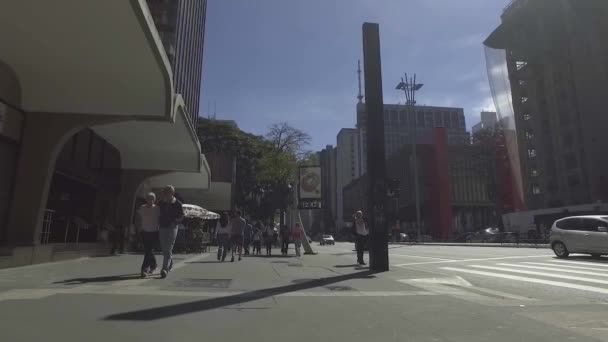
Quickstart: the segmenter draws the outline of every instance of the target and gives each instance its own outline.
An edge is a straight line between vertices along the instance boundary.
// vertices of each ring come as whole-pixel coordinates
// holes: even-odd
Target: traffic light
[[[400,194],[400,180],[398,179],[391,179],[386,183],[388,183],[387,192],[387,196],[390,198],[395,198],[393,199],[399,198]]]

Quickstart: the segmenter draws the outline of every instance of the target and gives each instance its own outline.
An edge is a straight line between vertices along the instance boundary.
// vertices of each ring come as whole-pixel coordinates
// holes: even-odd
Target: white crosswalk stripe
[[[497,262],[493,264],[466,264],[455,267],[440,267],[441,270],[480,276],[505,279],[530,283],[542,284],[552,286],[573,289],[602,294],[608,294],[608,270],[608,264],[597,262],[589,262],[570,260],[543,260],[543,262],[532,262],[528,261],[514,262]],[[601,286],[589,286],[594,284],[598,284]]]

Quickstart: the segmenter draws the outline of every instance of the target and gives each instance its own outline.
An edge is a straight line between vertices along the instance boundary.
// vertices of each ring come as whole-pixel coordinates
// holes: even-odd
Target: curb
[[[549,244],[506,244],[495,243],[497,244],[489,243],[430,243],[426,243],[389,243],[389,245],[402,245],[406,246],[411,245],[411,246],[415,245],[422,246],[426,245],[429,246],[448,246],[471,247],[487,247],[510,248],[537,248],[535,249],[544,248],[550,249]]]

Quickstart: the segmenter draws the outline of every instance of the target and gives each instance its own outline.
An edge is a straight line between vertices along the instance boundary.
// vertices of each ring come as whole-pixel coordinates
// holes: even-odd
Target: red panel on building
[[[441,240],[450,240],[453,230],[452,192],[451,175],[450,177],[448,158],[448,138],[447,129],[442,127],[434,128],[432,136],[433,144],[433,154],[431,160],[431,164],[432,180],[430,197],[431,201],[430,206],[432,213],[433,220],[432,225],[432,234],[434,238]]]

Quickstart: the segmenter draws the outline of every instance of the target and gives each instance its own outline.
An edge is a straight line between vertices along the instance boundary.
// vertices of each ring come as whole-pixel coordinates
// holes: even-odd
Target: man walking
[[[166,278],[173,265],[172,256],[172,252],[176,237],[177,237],[178,227],[184,216],[182,204],[180,201],[175,198],[175,190],[173,186],[169,185],[162,190],[163,201],[159,203],[160,214],[159,221],[159,233],[160,243],[163,255],[163,264],[161,272],[161,278]]]
[[[281,228],[281,252],[284,256],[288,254],[289,245],[290,241],[290,233],[291,233],[287,225],[283,225]]]
[[[231,224],[231,228],[232,254],[231,261],[234,262],[234,252],[238,247],[238,258],[239,262],[242,259],[241,254],[242,256],[243,239],[244,231],[247,224],[244,218],[242,218],[242,214],[240,210],[236,210],[236,217],[232,220]]]
[[[355,237],[355,244],[357,255],[357,263],[360,265],[365,265],[363,258],[365,245],[368,237],[369,233],[362,211],[357,211],[354,216],[354,222],[353,222]]]
[[[137,225],[141,233],[144,249],[144,259],[141,268],[141,274],[142,278],[152,274],[157,269],[157,263],[153,251],[154,246],[158,240],[159,224],[160,211],[159,207],[155,204],[156,200],[156,196],[152,191],[146,195],[146,203],[139,208],[137,214]]]
[[[250,246],[253,233],[253,227],[251,223],[247,223],[244,229],[244,238],[243,242],[244,252],[245,256],[250,254],[249,249]]]

